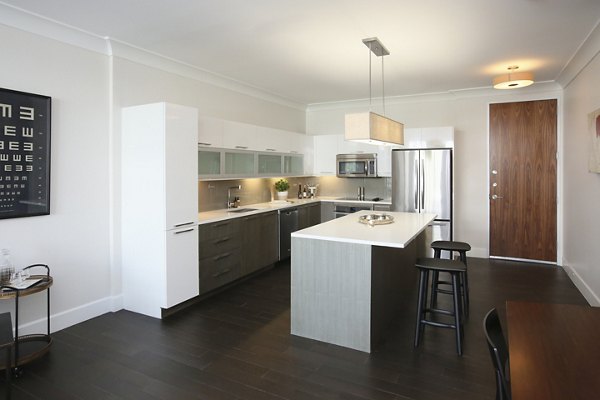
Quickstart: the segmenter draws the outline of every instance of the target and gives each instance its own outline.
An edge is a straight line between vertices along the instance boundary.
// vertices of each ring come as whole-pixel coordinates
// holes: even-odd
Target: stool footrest
[[[453,316],[456,314],[453,312],[448,310],[432,308],[428,308],[430,309],[425,309],[424,312],[434,313],[437,314],[441,314],[446,315]]]
[[[454,324],[452,324],[437,322],[429,320],[422,319],[420,322],[423,324],[438,327],[447,328],[456,329],[456,325]]]

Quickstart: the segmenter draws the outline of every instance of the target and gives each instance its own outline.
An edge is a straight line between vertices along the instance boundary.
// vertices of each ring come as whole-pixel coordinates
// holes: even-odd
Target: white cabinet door
[[[257,126],[231,121],[224,121],[224,128],[223,147],[228,149],[247,150],[259,150],[257,144]]]
[[[166,303],[161,307],[169,308],[185,301],[199,294],[199,280],[198,227],[196,223],[194,226],[179,229],[166,231]]]
[[[391,153],[393,149],[402,148],[401,146],[385,145],[380,145],[377,152],[378,158],[378,176],[383,177],[391,177],[392,173]]]
[[[289,144],[288,132],[278,129],[263,127],[257,127],[256,144],[256,150],[270,152],[289,152],[290,145]]]
[[[338,152],[339,135],[318,135],[314,137],[314,171],[315,175],[336,175],[336,155]]]
[[[165,159],[165,182],[164,193],[166,205],[166,214],[165,229],[170,229],[186,224],[190,225],[197,223],[198,207],[197,201],[198,197],[198,163],[197,146],[196,141],[198,136],[197,131],[197,110],[192,108],[166,104]]]
[[[378,149],[378,146],[366,143],[357,142],[351,141],[345,139],[344,135],[338,135],[338,147],[337,152],[340,154],[373,153],[377,153]]]
[[[202,117],[198,119],[198,145],[205,147],[210,147],[219,148],[223,146],[224,126],[224,121],[219,119],[206,117]]]
[[[306,175],[311,175],[315,174],[314,165],[314,136],[302,134],[296,134],[294,137],[294,147],[291,152],[294,154],[303,154],[303,173]]]

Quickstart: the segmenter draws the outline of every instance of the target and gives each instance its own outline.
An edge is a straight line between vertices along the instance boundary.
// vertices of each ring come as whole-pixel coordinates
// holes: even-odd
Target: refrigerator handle
[[[416,158],[415,161],[415,171],[414,169],[415,177],[415,181],[417,184],[417,188],[415,188],[414,195],[414,206],[416,213],[419,210],[418,201],[419,194],[418,187],[419,174],[418,167],[419,167],[418,162],[419,162]]]
[[[425,204],[425,176],[424,165],[424,161],[425,160],[421,159],[421,183],[420,187],[421,193],[421,212],[424,212]]]

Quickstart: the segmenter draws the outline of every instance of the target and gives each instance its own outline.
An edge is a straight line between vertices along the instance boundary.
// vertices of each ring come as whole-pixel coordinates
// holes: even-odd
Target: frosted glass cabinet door
[[[258,174],[262,175],[267,174],[282,174],[282,159],[281,155],[263,154],[258,154]]]
[[[202,150],[198,150],[198,175],[202,176],[219,175],[221,172],[221,151]]]
[[[290,155],[288,156],[284,156],[284,174],[288,174],[299,175],[303,174],[304,169],[303,160],[303,155]]]
[[[250,176],[255,173],[254,164],[254,153],[230,152],[225,152],[225,169],[224,173],[228,175],[241,175]]]

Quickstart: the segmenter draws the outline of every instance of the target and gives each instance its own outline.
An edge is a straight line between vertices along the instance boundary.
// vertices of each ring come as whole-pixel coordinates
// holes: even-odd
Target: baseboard
[[[564,259],[562,268],[563,268],[571,280],[577,288],[582,294],[590,305],[596,307],[600,307],[600,299],[581,277],[576,270],[569,266],[569,263]]]
[[[467,257],[486,258],[490,257],[489,256],[488,250],[485,248],[472,247],[470,251],[467,253]]]
[[[64,329],[68,327],[109,312],[116,311],[121,308],[115,308],[115,305],[122,304],[122,296],[117,296],[113,297],[108,297],[76,307],[68,310],[50,315],[50,323],[51,333]],[[20,325],[19,330],[19,335],[27,334],[42,333],[46,333],[46,322],[45,317],[37,320]]]

